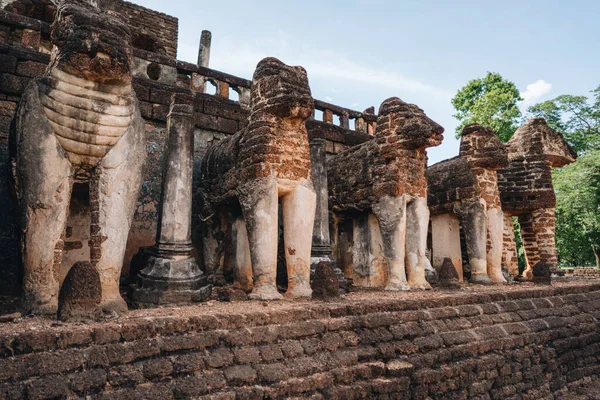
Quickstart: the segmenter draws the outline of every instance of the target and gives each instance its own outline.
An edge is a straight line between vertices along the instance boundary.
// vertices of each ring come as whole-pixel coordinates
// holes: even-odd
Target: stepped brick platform
[[[598,269],[594,267],[582,267],[578,268],[565,269],[566,274],[570,276],[582,278],[587,277],[593,278],[596,277],[600,277],[600,269]]]
[[[160,399],[208,398],[221,399],[303,398],[349,399],[354,398],[543,399],[564,398],[600,375],[600,334],[598,323],[600,315],[600,283],[562,281],[553,287],[542,288],[525,285],[485,288],[468,286],[459,292],[434,291],[415,293],[354,292],[334,303],[300,301],[271,303],[259,302],[210,303],[197,306],[132,311],[121,317],[90,325],[57,323],[50,319],[30,318],[0,325],[0,399],[27,398]]]

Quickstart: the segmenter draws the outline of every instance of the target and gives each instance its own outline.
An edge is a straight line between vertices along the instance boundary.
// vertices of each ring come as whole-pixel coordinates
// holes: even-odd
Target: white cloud
[[[280,32],[277,36],[254,41],[253,43],[247,41],[228,38],[213,40],[210,63],[211,68],[250,79],[257,63],[263,58],[269,56],[274,56],[291,65],[302,65],[307,71],[310,79],[338,80],[357,85],[384,87],[400,93],[407,92],[425,94],[440,102],[447,102],[453,97],[451,93],[423,82],[416,78],[406,76],[400,73],[384,69],[367,66],[353,60],[353,56],[307,46],[291,42],[286,38],[284,33]],[[195,60],[197,56],[197,48],[186,43],[182,43],[179,48],[180,58],[184,60]],[[330,92],[337,92],[334,88]]]
[[[541,98],[547,94],[552,91],[552,84],[549,83],[543,80],[538,80],[534,83],[528,84],[525,92],[521,93],[523,100],[520,105],[523,110],[526,110],[530,106],[534,104]]]
[[[330,102],[334,101],[333,100],[333,98],[329,96],[325,96],[325,101]]]

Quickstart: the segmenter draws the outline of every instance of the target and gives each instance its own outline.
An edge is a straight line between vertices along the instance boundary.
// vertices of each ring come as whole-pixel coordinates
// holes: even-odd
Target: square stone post
[[[316,266],[319,262],[323,261],[330,262],[340,283],[340,288],[346,288],[347,282],[341,269],[336,266],[332,258],[332,251],[330,238],[329,219],[327,174],[326,163],[326,155],[325,140],[317,138],[310,141],[311,174],[314,188],[317,195],[317,201],[312,240],[311,261],[311,278],[314,273]]]
[[[152,248],[142,250],[143,254],[136,256],[141,264],[136,286],[132,285],[132,300],[135,307],[146,307],[161,304],[178,304],[204,300],[210,295],[211,289],[204,274],[200,269],[192,255],[191,227],[192,207],[193,135],[194,130],[192,97],[184,94],[175,94],[172,99],[170,112],[167,123],[168,137],[163,175],[162,192],[156,243]]]
[[[198,57],[197,65],[201,67],[209,67],[211,44],[212,35],[210,31],[203,30],[201,34]]]

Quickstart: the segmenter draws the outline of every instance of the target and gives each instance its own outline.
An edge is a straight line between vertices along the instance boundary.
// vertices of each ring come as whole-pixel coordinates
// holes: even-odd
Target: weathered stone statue
[[[239,201],[244,217],[238,216],[232,225],[235,247],[235,263],[234,272],[237,284],[248,290],[252,289],[251,299],[281,299],[276,287],[276,276],[278,233],[278,210],[281,203],[288,282],[287,297],[311,297],[310,268],[312,234],[316,204],[316,196],[311,180],[308,134],[305,125],[314,107],[306,73],[302,67],[291,67],[274,58],[267,58],[258,63],[252,82],[250,115],[246,128],[210,148],[202,164],[202,193],[207,206],[205,211],[204,258],[208,270],[216,270],[222,261],[215,251],[217,242],[222,235],[220,225],[224,215]]]
[[[35,313],[56,313],[59,287],[58,275],[61,267],[63,239],[74,182],[82,187],[89,196],[90,219],[89,236],[89,260],[99,273],[102,286],[102,309],[120,311],[128,308],[119,293],[119,281],[126,243],[141,182],[141,170],[145,154],[144,129],[131,82],[132,49],[128,27],[117,16],[103,12],[84,1],[65,1],[60,4],[51,35],[54,47],[50,64],[45,75],[31,81],[22,97],[11,138],[11,157],[22,235],[22,259],[24,270],[24,296],[26,308]]]
[[[412,287],[422,289],[431,288],[425,277],[424,266],[429,215],[425,171],[427,161],[426,148],[440,145],[444,129],[425,115],[416,105],[408,104],[397,98],[390,98],[381,105],[374,139],[340,153],[328,160],[328,179],[331,209],[335,215],[333,235],[338,263],[348,277],[353,278],[355,284],[361,286],[384,287],[388,290],[406,290]]]
[[[522,275],[532,278],[532,268],[539,262],[549,263],[552,272],[557,272],[557,256],[555,242],[555,219],[554,210],[556,203],[556,198],[552,184],[552,168],[562,167],[575,161],[576,153],[566,142],[561,134],[549,127],[543,118],[533,118],[520,127],[506,145],[508,153],[509,164],[498,172],[500,194],[505,221],[504,262],[511,274],[518,275],[518,266],[512,216],[517,216],[520,224],[527,263],[527,268]]]
[[[460,226],[464,231],[467,252],[471,269],[471,282],[484,284],[499,283],[506,283],[502,271],[503,217],[498,188],[497,169],[507,165],[507,156],[505,148],[493,130],[476,124],[466,125],[462,132],[459,156],[435,164],[427,169],[428,198],[432,219],[433,266],[438,270],[448,256],[456,268],[460,280],[463,280],[460,238]]]

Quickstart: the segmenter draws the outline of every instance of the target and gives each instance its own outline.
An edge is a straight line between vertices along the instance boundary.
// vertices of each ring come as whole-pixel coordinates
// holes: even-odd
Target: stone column
[[[145,307],[158,304],[177,304],[204,300],[210,295],[211,289],[204,274],[200,269],[192,255],[191,227],[192,207],[193,139],[193,108],[191,95],[175,94],[172,99],[170,112],[167,123],[168,137],[163,177],[162,192],[156,243],[153,247],[144,250],[143,263],[137,279],[137,284],[132,287],[132,302],[139,307]]]
[[[209,67],[210,54],[211,44],[211,40],[212,36],[211,31],[203,30],[201,34],[198,57],[197,65],[201,67]]]
[[[313,275],[317,264],[322,261],[330,262],[340,283],[340,287],[346,288],[347,282],[341,269],[334,264],[332,257],[332,251],[330,237],[329,223],[328,194],[325,141],[326,140],[317,138],[310,141],[311,172],[313,184],[317,197],[317,201],[313,231],[311,257],[311,276]]]

